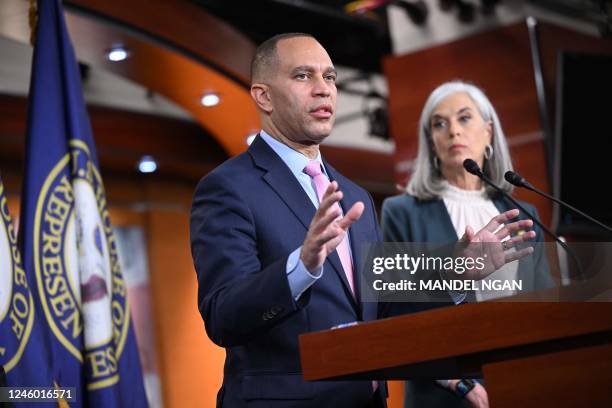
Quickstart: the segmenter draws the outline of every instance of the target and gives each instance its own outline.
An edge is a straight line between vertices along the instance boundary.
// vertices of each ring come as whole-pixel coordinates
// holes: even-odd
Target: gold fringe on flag
[[[57,401],[57,407],[60,408],[70,408],[70,406],[65,398],[58,398]],[[58,382],[54,382],[54,388],[57,390],[61,390],[61,389],[57,383]]]

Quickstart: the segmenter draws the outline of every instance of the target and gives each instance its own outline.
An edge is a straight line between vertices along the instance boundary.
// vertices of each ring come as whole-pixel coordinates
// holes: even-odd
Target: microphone
[[[481,178],[485,177],[480,168],[478,164],[473,160],[468,158],[464,160],[463,165],[463,166],[468,172]]]
[[[504,176],[505,180],[514,185],[518,187],[524,187],[530,189],[530,190],[534,188],[534,187],[518,174],[512,171],[507,171]]]
[[[565,251],[571,255],[579,271],[581,277],[584,276],[582,266],[580,261],[574,252],[560,238],[541,223],[538,219],[534,217],[509,194],[504,191],[487,177],[484,175],[479,166],[474,160],[468,158],[464,160],[463,165],[464,169],[470,173],[478,177],[497,191],[510,201],[538,226],[552,237],[558,243],[563,247]],[[523,182],[526,183],[526,182],[523,178]]]
[[[606,225],[590,216],[578,209],[565,202],[550,195],[536,188],[528,182],[522,177],[518,174],[512,171],[507,171],[504,176],[507,181],[512,184],[518,187],[522,187],[532,191],[571,210],[597,225],[609,232],[612,233],[612,228]]]

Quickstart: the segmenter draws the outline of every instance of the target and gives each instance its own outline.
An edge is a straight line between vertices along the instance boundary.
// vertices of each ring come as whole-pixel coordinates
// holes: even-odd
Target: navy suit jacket
[[[352,295],[338,256],[335,250],[325,261],[323,275],[296,302],[292,296],[286,274],[287,255],[302,245],[316,209],[292,173],[281,158],[258,136],[246,152],[223,163],[200,181],[194,195],[190,227],[192,254],[198,278],[198,304],[208,335],[213,342],[227,350],[223,384],[218,396],[217,407],[311,407],[365,406],[372,397],[371,381],[305,382],[302,377],[299,357],[298,336],[303,333],[327,329],[342,323],[377,319],[377,304],[357,302]],[[350,227],[350,241],[355,270],[355,288],[359,289],[359,273],[362,257],[360,244],[380,241],[380,235],[372,200],[367,192],[324,163],[330,179],[337,181],[345,196],[340,204],[345,212],[358,200],[366,205],[362,217]],[[384,405],[384,397],[377,402]]]

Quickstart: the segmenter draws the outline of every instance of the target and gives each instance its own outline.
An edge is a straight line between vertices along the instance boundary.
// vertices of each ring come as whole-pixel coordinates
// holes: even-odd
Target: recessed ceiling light
[[[117,62],[125,60],[129,56],[128,52],[125,48],[121,47],[115,47],[108,51],[107,57],[108,59],[109,60],[113,62]]]
[[[138,163],[138,170],[143,173],[152,173],[156,171],[158,166],[157,167],[157,163],[153,157],[149,155],[144,155],[146,156],[142,156],[142,157]]]
[[[208,107],[212,107],[218,105],[220,102],[220,96],[215,93],[207,93],[202,96],[201,101],[200,101],[203,106]]]
[[[253,134],[248,135],[246,139],[246,144],[250,146],[251,144],[254,140],[257,135],[257,133],[253,133]]]

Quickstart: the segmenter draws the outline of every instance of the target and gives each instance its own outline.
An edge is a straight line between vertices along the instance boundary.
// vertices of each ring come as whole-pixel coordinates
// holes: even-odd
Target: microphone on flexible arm
[[[534,192],[571,210],[592,222],[596,224],[608,232],[612,233],[612,228],[606,225],[590,216],[578,209],[561,200],[554,197],[536,188],[528,182],[522,177],[518,174],[512,171],[507,171],[504,176],[505,180],[517,187],[522,187]]]
[[[558,242],[563,247],[565,251],[571,255],[578,269],[580,276],[583,277],[583,269],[580,261],[571,248],[555,234],[542,224],[538,219],[534,217],[509,194],[504,191],[498,186],[492,182],[489,178],[484,175],[479,166],[474,160],[468,158],[464,160],[463,165],[464,169],[470,173],[478,177],[487,184],[492,187],[510,201],[530,219]]]

